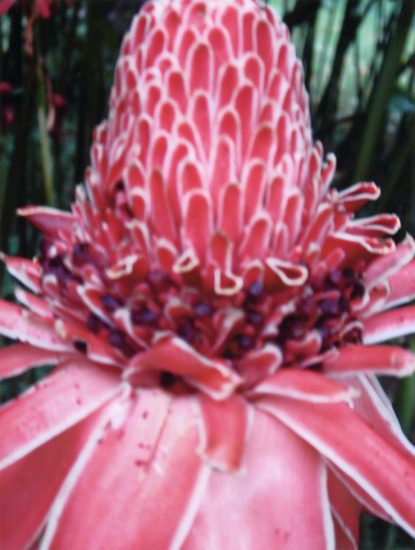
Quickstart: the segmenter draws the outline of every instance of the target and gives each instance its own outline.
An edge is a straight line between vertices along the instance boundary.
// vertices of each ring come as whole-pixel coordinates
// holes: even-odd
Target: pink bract
[[[30,0],[31,4],[35,3],[35,9],[37,14],[44,18],[50,18],[50,11],[51,5],[53,0]],[[15,4],[16,0],[0,0],[0,16],[4,14]]]
[[[415,308],[406,304],[415,298],[414,241],[409,237],[396,246],[392,237],[399,227],[399,218],[389,214],[354,218],[355,211],[380,195],[374,183],[359,183],[341,192],[330,188],[336,162],[313,139],[301,67],[286,28],[272,10],[255,0],[156,0],[147,3],[125,37],[116,70],[108,120],[96,128],[85,186],[78,187],[71,213],[31,205],[20,212],[45,235],[36,259],[4,258],[9,272],[23,284],[15,292],[20,305],[0,301],[0,334],[21,341],[0,351],[0,374],[4,379],[45,363],[55,367],[45,379],[0,410],[0,538],[4,549],[218,550],[358,548],[359,515],[363,509],[396,523],[415,537],[415,457],[375,375],[407,376],[415,370],[414,356],[408,351],[383,342],[415,331]]]

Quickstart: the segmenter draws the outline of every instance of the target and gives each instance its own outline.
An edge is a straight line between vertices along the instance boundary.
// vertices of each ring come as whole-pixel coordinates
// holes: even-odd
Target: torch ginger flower
[[[157,0],[146,4],[123,42],[110,101],[109,119],[96,129],[85,187],[79,187],[71,213],[31,206],[20,211],[44,234],[40,255],[33,260],[5,257],[8,270],[24,285],[15,292],[21,306],[1,301],[0,333],[19,342],[1,350],[0,373],[4,379],[41,364],[55,365],[52,373],[20,397],[6,404],[0,412],[0,497],[2,546],[8,550],[19,550],[32,544],[43,549],[155,549],[214,550],[358,548],[358,519],[362,508],[389,520],[415,535],[415,450],[405,438],[375,375],[406,376],[414,371],[414,356],[407,350],[380,343],[415,331],[415,307],[404,305],[415,297],[414,241],[409,237],[397,246],[391,238],[400,225],[393,214],[354,218],[357,209],[380,196],[374,183],[360,183],[340,192],[330,188],[336,160],[313,141],[302,69],[283,23],[257,0]]]

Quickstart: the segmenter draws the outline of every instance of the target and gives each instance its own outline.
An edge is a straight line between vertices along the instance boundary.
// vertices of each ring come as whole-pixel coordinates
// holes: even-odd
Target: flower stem
[[[37,112],[40,146],[42,171],[43,175],[45,197],[48,205],[53,205],[55,202],[53,182],[53,163],[50,148],[50,142],[47,127],[47,112],[46,93],[42,69],[39,60],[36,69],[36,73],[38,84],[38,97]]]
[[[401,58],[411,26],[413,15],[413,3],[402,0],[400,10],[394,31],[389,42],[377,80],[374,85],[371,96],[369,100],[369,110],[366,124],[361,139],[359,154],[351,181],[357,181],[364,180],[368,175],[374,159],[379,138],[382,134],[382,130],[384,123],[384,116],[387,109],[389,100],[395,84],[395,78],[400,66]]]

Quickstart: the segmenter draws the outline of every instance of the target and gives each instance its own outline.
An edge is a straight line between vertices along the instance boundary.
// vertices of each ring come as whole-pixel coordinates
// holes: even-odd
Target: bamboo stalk
[[[396,75],[399,69],[402,55],[410,28],[414,12],[414,0],[402,0],[400,10],[395,28],[390,40],[376,81],[369,99],[367,121],[365,125],[359,145],[357,159],[353,173],[352,181],[364,180],[369,175],[375,156],[376,148],[384,126],[384,118],[388,106],[388,102],[393,90]]]
[[[36,72],[38,90],[37,111],[38,127],[39,131],[40,153],[45,197],[47,205],[54,205],[55,203],[53,180],[53,161],[50,148],[50,141],[47,126],[47,110],[46,93],[43,73],[40,61],[37,61]]]

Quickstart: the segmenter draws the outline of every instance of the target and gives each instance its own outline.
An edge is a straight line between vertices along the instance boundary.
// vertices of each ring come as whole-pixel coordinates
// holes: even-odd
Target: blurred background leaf
[[[68,209],[73,196],[74,186],[81,181],[88,161],[93,128],[105,117],[109,90],[122,37],[142,1],[136,0],[54,0],[50,19],[35,17],[33,0],[19,0],[7,14],[0,18],[0,250],[10,254],[29,256],[35,254],[38,237],[31,227],[15,216],[17,207],[28,204],[49,204]],[[371,208],[396,213],[401,217],[404,232],[415,232],[415,32],[413,0],[273,0],[269,2],[285,19],[304,65],[305,81],[309,91],[315,137],[323,142],[325,149],[337,153],[338,163],[335,184],[342,187],[363,179],[375,180],[382,190],[382,198]],[[361,549],[412,549],[413,543],[402,532],[366,515],[362,521]],[[411,377],[398,384],[386,386],[408,437],[414,437],[415,379]],[[8,400],[44,373],[40,370],[0,385],[0,399]],[[0,267],[0,284],[2,296],[12,297],[13,284]],[[405,343],[415,349],[415,341]]]

